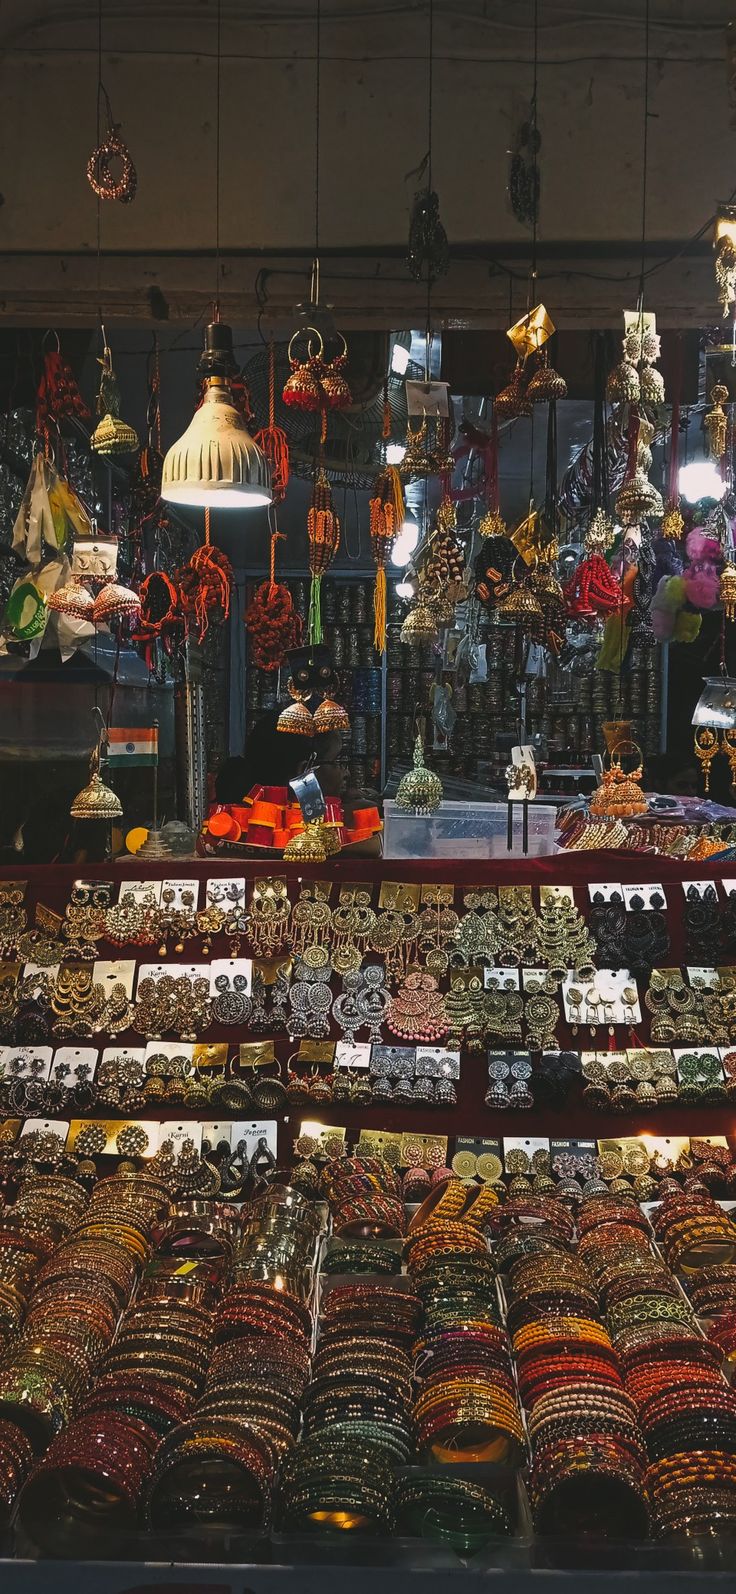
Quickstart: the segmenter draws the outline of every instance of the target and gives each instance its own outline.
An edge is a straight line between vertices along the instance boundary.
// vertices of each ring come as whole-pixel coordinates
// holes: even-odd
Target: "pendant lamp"
[[[197,372],[204,383],[203,399],[184,435],[167,451],[163,465],[161,498],[172,503],[197,507],[250,509],[269,505],[272,501],[270,470],[265,456],[248,431],[242,416],[233,403],[230,382],[236,368],[230,327],[216,320],[206,328],[204,347]]]

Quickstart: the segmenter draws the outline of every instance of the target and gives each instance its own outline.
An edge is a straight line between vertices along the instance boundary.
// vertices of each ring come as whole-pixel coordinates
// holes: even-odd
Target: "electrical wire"
[[[427,191],[431,194],[433,187],[432,155],[433,151],[433,87],[434,65],[434,0],[428,0],[427,116],[428,126],[427,171]],[[427,262],[426,324],[425,382],[429,383],[431,375],[431,352],[432,334],[431,311],[432,285],[432,265],[430,255],[428,251]]]
[[[221,0],[217,0],[216,43],[216,139],[215,162],[215,287],[213,309],[213,320],[220,321],[220,308],[219,303],[221,262],[220,264],[220,170],[221,148],[221,28],[222,24],[221,13],[222,7]]]
[[[641,260],[639,294],[639,315],[643,316],[646,258],[646,231],[647,209],[648,163],[649,103],[650,33],[650,0],[645,0],[644,27],[644,70],[643,93],[642,169],[641,222]]]

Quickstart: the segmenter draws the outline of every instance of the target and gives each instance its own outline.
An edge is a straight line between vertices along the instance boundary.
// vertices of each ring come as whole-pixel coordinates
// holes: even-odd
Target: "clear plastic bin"
[[[393,799],[384,802],[384,858],[480,858],[524,856],[522,848],[523,821],[521,804],[514,804],[513,848],[507,848],[507,804],[444,800],[437,812],[430,815],[417,815],[400,810]],[[528,811],[528,856],[534,857],[552,854],[558,850],[555,843],[556,805],[532,803]]]

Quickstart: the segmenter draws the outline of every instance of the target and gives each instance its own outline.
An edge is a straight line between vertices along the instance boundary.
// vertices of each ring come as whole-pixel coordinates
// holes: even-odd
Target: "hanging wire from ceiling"
[[[540,194],[539,182],[538,86],[539,50],[539,27],[538,0],[534,0],[533,9],[533,74],[530,121],[532,160],[532,242],[531,267],[528,294],[528,309],[534,308],[537,301],[537,254]]]
[[[314,252],[310,293],[310,302],[315,305],[319,305],[320,289],[320,174],[321,152],[321,0],[316,0],[315,9],[315,138],[314,219]]]
[[[641,257],[639,283],[639,315],[643,315],[646,266],[647,216],[648,181],[648,146],[650,111],[650,0],[645,0],[644,19],[644,60],[643,93],[642,162],[641,217]]]
[[[428,42],[427,65],[427,188],[429,193],[433,193],[433,94],[434,72],[434,0],[428,0]],[[425,382],[430,382],[431,374],[432,317],[431,313],[433,276],[431,260],[428,254],[427,262],[426,318],[425,329]]]
[[[221,82],[222,0],[217,0],[216,29],[216,83],[215,100],[216,122],[215,153],[215,270],[213,312],[213,321],[220,321],[220,287],[221,267],[220,244],[220,204],[221,200],[220,185],[221,155]]]

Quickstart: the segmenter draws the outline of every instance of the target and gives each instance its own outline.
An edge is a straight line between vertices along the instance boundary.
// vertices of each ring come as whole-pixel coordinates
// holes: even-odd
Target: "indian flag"
[[[158,761],[158,726],[153,727],[111,728],[108,733],[108,750],[107,761],[110,768],[153,765]]]

